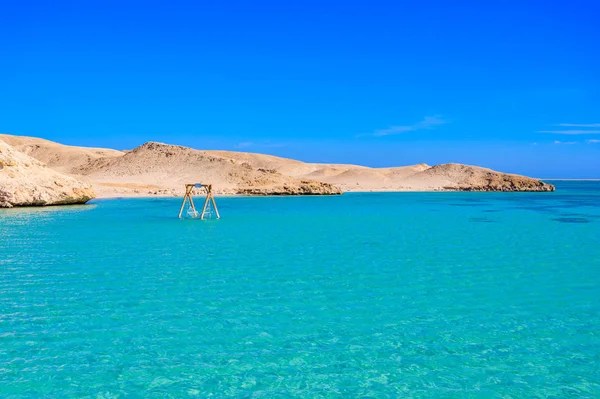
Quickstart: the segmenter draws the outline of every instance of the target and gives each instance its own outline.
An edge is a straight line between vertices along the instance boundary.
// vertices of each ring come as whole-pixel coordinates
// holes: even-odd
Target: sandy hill
[[[261,154],[225,151],[207,151],[207,153],[238,161],[246,162],[257,168],[274,169],[284,175],[298,178],[311,179],[336,185],[347,191],[367,191],[396,190],[400,185],[401,180],[429,168],[426,164],[388,168],[372,168],[358,165],[340,164],[319,164],[307,163],[295,160]]]
[[[84,203],[96,196],[90,185],[60,173],[47,167],[41,162],[23,153],[16,150],[0,139],[0,208],[19,206],[31,206],[54,205]]]
[[[344,191],[399,191],[410,189],[410,187],[404,187],[403,180],[417,173],[427,170],[430,166],[423,164],[408,166],[389,168],[372,168],[354,165],[324,164],[304,164],[309,166],[303,171],[297,174],[292,172],[294,176],[314,179],[339,186]]]
[[[44,139],[31,137],[0,134],[0,139],[10,145],[15,149],[21,152],[31,156],[42,162],[51,168],[63,173],[72,173],[73,169],[99,158],[123,156],[124,152],[118,150],[70,146],[57,143]]]
[[[214,184],[217,193],[224,194],[335,194],[344,191],[441,191],[448,190],[471,191],[551,191],[555,187],[527,177],[502,173],[479,167],[456,164],[431,166],[424,164],[387,168],[372,168],[355,165],[331,164],[314,164],[263,154],[228,151],[204,151],[181,146],[150,142],[129,151],[124,151],[68,146],[36,138],[0,135],[1,139],[57,170],[91,182],[100,196],[145,195],[182,195],[184,183],[202,182]]]
[[[269,162],[249,163],[245,157],[227,156],[222,152],[197,150],[186,147],[149,142],[119,157],[108,157],[95,159],[72,170],[74,174],[86,176],[99,185],[101,193],[117,188],[127,188],[127,184],[133,184],[134,189],[140,190],[146,188],[153,194],[162,194],[166,192],[179,193],[185,184],[198,182],[214,184],[216,193],[223,194],[248,194],[265,195],[288,194],[341,194],[340,190],[333,185],[309,179],[301,179],[283,175],[273,168],[261,168]]]

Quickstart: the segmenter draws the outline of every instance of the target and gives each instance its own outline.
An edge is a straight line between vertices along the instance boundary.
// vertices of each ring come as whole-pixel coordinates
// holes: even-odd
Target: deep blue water
[[[178,220],[179,199],[98,200],[87,206],[0,210],[0,398],[368,397],[373,398],[600,398],[600,182],[557,182],[557,193],[434,193],[350,194],[336,197],[217,198],[222,217],[221,221]]]

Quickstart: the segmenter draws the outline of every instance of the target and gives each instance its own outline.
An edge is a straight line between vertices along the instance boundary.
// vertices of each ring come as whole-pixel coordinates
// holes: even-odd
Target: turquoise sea
[[[600,182],[558,182],[555,193],[371,193],[324,197],[217,198],[222,220],[178,220],[180,198],[97,200],[86,206],[0,210],[0,398],[219,398],[223,397],[440,398],[600,398]]]

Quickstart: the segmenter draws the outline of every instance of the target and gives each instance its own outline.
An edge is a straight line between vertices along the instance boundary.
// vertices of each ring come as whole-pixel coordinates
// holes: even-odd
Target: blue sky
[[[375,166],[454,162],[473,164],[540,177],[600,177],[600,3],[596,1],[398,1],[187,1],[0,1],[0,132],[41,137],[69,144],[128,149],[150,140],[202,148],[262,152],[309,161],[354,163]]]

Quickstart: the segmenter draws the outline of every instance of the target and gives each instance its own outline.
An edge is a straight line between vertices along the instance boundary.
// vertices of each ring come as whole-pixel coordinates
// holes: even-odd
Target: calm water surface
[[[265,198],[218,198],[222,219],[218,221],[177,220],[179,199],[144,199],[96,201],[90,206],[0,211],[0,398],[370,397],[375,398],[600,398],[600,182],[558,182],[556,193],[435,193],[351,194],[337,197]]]

